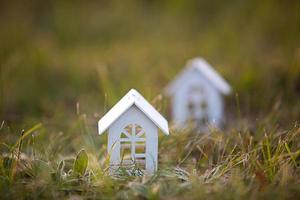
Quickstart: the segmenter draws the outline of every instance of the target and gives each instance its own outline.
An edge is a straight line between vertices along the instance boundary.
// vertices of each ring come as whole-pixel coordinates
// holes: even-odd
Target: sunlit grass
[[[258,136],[256,132],[252,133],[248,130],[240,131],[232,129],[225,132],[213,129],[211,134],[198,135],[188,130],[181,132],[172,131],[170,137],[160,136],[159,169],[153,177],[129,176],[126,170],[121,167],[117,175],[109,176],[108,156],[105,144],[96,148],[84,141],[88,141],[88,133],[82,137],[86,148],[77,154],[63,155],[59,152],[54,158],[48,159],[42,152],[44,147],[36,147],[34,151],[29,151],[31,144],[27,142],[33,132],[37,135],[35,139],[39,140],[39,133],[42,125],[37,125],[26,131],[13,146],[5,143],[7,153],[1,155],[1,189],[7,197],[20,198],[26,196],[30,198],[45,197],[49,198],[79,195],[85,198],[150,198],[181,198],[185,199],[212,198],[220,198],[223,194],[226,199],[246,197],[250,199],[262,197],[267,198],[295,198],[299,193],[299,161],[300,151],[299,147],[300,131],[299,124],[288,130],[284,131],[277,129],[265,130],[263,135]],[[66,146],[64,140],[56,139],[55,143],[62,143],[67,150],[77,139],[75,135],[68,139],[70,145]],[[50,141],[51,136],[47,136]]]
[[[66,198],[99,199],[298,199],[300,194],[299,170],[300,138],[299,122],[300,116],[300,36],[300,3],[296,1],[279,1],[275,0],[229,1],[167,0],[151,1],[129,0],[122,4],[117,0],[94,2],[56,0],[52,1],[35,1],[23,3],[11,1],[1,2],[0,13],[0,199],[62,199]],[[222,130],[211,127],[211,134],[196,134],[192,129],[178,130],[170,123],[170,136],[159,135],[159,169],[153,177],[129,176],[125,168],[121,167],[117,176],[109,176],[109,172],[106,135],[97,135],[97,122],[131,87],[139,90],[166,118],[170,119],[170,101],[163,96],[163,89],[182,68],[187,60],[197,56],[203,56],[232,86],[234,93],[226,98],[225,123]]]

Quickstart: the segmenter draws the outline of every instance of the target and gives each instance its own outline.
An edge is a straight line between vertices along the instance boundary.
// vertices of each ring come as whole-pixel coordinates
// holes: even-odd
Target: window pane
[[[132,135],[132,131],[134,131],[132,129],[133,127],[131,123],[130,125],[128,125],[124,128],[126,132],[130,135]]]
[[[121,156],[121,160],[132,160],[131,151],[131,142],[121,142],[120,152]]]
[[[140,125],[136,124],[135,125],[135,133],[137,134],[141,132],[142,131],[142,127]]]
[[[128,138],[126,134],[125,133],[121,133],[121,138]]]
[[[135,153],[138,154],[145,154],[146,150],[146,147],[145,142],[136,142],[135,148],[136,146]]]

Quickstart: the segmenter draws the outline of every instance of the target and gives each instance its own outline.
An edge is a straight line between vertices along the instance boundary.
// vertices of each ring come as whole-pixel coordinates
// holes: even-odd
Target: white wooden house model
[[[110,172],[112,173],[121,166],[127,168],[129,171],[132,166],[136,166],[147,174],[153,174],[153,172],[157,170],[158,150],[158,128],[166,135],[169,135],[168,123],[166,119],[159,113],[135,90],[131,89],[128,93],[99,120],[98,125],[99,134],[101,134],[108,129],[108,153],[110,157]]]
[[[183,71],[169,84],[165,90],[166,94],[171,97],[172,105],[172,115],[174,123],[179,127],[184,128],[189,122],[193,122],[197,129],[201,131],[207,131],[209,125],[216,127],[220,127],[223,117],[223,95],[227,95],[231,93],[231,88],[227,82],[202,58],[196,58],[189,61]]]

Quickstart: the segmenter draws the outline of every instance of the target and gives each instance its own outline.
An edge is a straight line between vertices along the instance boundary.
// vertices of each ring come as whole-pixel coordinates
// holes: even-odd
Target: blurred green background
[[[234,93],[227,100],[227,114],[234,119],[239,108],[243,117],[254,120],[271,112],[275,105],[282,126],[289,125],[300,118],[300,2],[296,0],[233,0],[229,1],[213,0],[209,1],[185,0],[136,0],[68,1],[64,0],[50,1],[15,1],[8,0],[0,2],[0,119],[12,124],[31,124],[37,121],[47,122],[54,121],[60,125],[75,118],[77,112],[87,113],[93,124],[101,115],[131,88],[136,88],[149,100],[153,100],[183,67],[187,60],[197,56],[204,57],[227,79],[234,89]],[[168,113],[167,103],[158,101],[164,114]]]
[[[294,0],[103,0],[99,1],[35,0],[0,0],[0,193],[2,199],[115,199],[293,199],[299,197],[300,153],[299,130],[300,108],[300,0]],[[231,85],[234,92],[226,98],[226,126],[224,131],[214,130],[208,135],[197,135],[191,130],[179,131],[170,126],[170,137],[159,136],[159,169],[157,174],[150,179],[121,174],[120,179],[111,178],[108,173],[107,135],[99,136],[97,132],[97,122],[111,106],[115,104],[129,89],[136,88],[169,120],[169,100],[161,96],[163,89],[182,69],[188,60],[199,56],[205,58]],[[76,169],[77,160],[84,160],[83,172],[78,176]],[[82,154],[85,159],[76,159]]]

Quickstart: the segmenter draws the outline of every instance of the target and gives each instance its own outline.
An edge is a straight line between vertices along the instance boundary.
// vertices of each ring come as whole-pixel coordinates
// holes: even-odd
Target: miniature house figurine
[[[152,174],[157,170],[158,150],[158,128],[166,135],[169,135],[168,123],[166,119],[159,113],[135,90],[131,89],[128,93],[99,120],[98,125],[99,134],[101,134],[108,129],[108,153],[110,157],[110,173],[113,174],[113,172],[121,166],[129,170],[133,166],[137,166],[146,174]]]
[[[188,62],[185,69],[169,84],[165,90],[166,94],[171,97],[172,105],[172,115],[174,123],[179,127],[182,128],[186,126],[187,122],[193,122],[197,129],[201,131],[207,131],[209,125],[216,127],[220,127],[223,116],[223,99],[222,95],[227,95],[231,93],[231,88],[227,82],[202,58],[195,58]]]

